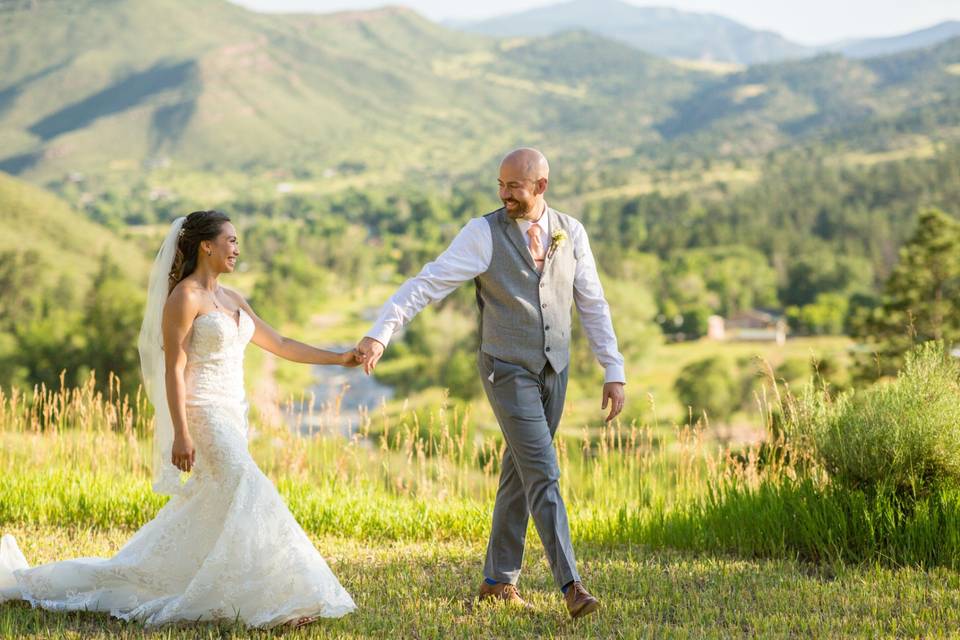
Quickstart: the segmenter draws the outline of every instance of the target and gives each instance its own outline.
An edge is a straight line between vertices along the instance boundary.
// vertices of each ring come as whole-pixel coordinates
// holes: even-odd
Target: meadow
[[[952,637],[960,624],[960,583],[955,572],[944,570],[893,569],[880,566],[846,567],[825,571],[790,559],[760,560],[707,556],[634,545],[606,547],[578,544],[579,560],[592,589],[603,597],[602,614],[573,623],[567,619],[541,556],[531,552],[522,580],[523,595],[535,608],[522,614],[492,606],[478,606],[471,600],[484,547],[479,541],[415,543],[405,541],[372,543],[339,536],[312,536],[360,607],[357,612],[339,620],[326,620],[298,630],[249,631],[232,624],[210,624],[148,632],[94,613],[55,614],[17,603],[0,605],[0,636],[24,638],[332,638],[513,638],[536,637],[639,638]],[[116,552],[130,533],[127,529],[62,528],[3,525],[23,542],[24,554],[38,562],[62,558],[64,553],[99,556]]]
[[[553,586],[532,525],[521,590],[535,608],[526,614],[474,602],[502,445],[497,435],[475,429],[470,408],[440,401],[430,412],[371,410],[351,438],[319,419],[313,433],[301,435],[270,416],[297,415],[289,404],[253,414],[250,448],[261,467],[277,484],[292,511],[361,606],[355,614],[298,630],[248,631],[233,623],[164,629],[148,637],[641,637],[950,636],[960,625],[960,493],[949,484],[907,501],[895,493],[853,490],[834,483],[811,455],[769,438],[767,445],[723,447],[707,425],[696,423],[671,427],[623,421],[604,427],[566,428],[557,442],[575,544],[586,584],[604,600],[601,615],[571,623]],[[149,490],[149,412],[142,396],[122,396],[113,381],[100,393],[92,379],[81,388],[2,390],[0,405],[0,531],[16,535],[30,563],[114,553],[134,530],[152,517],[165,500]],[[98,614],[53,614],[10,602],[0,607],[0,634],[4,637],[141,637],[148,632]],[[755,420],[774,438],[778,415],[789,403],[773,387]]]

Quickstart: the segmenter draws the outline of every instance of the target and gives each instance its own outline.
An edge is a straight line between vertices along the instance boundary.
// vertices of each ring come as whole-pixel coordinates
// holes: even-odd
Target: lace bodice
[[[243,357],[245,348],[252,337],[255,329],[253,321],[242,308],[233,316],[218,310],[198,316],[194,321],[187,348],[187,363],[185,371],[186,405],[200,405],[245,402],[243,380]]]

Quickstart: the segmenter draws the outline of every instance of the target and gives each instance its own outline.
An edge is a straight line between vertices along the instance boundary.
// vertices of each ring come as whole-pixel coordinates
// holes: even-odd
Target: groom
[[[526,607],[516,587],[521,568],[528,520],[532,514],[557,586],[563,591],[569,613],[574,619],[597,610],[600,602],[585,590],[577,573],[566,510],[559,489],[559,467],[552,441],[561,418],[567,384],[572,304],[576,305],[592,350],[605,369],[601,408],[610,407],[607,422],[619,414],[624,406],[624,366],[584,227],[576,220],[549,207],[543,199],[550,179],[547,159],[537,150],[522,147],[508,154],[500,165],[499,194],[504,207],[467,223],[447,249],[416,276],[404,283],[383,307],[374,326],[358,346],[367,374],[372,372],[393,334],[431,302],[439,301],[468,280],[475,279],[480,317],[481,340],[478,363],[485,391],[502,430],[506,444],[479,598],[498,599]]]

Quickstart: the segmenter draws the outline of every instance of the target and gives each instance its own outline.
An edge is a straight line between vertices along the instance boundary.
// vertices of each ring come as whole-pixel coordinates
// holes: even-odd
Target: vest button
[[[547,303],[542,303],[541,307],[544,309],[547,308]]]
[[[540,288],[545,288],[546,286],[546,282],[541,281],[540,284]]]
[[[549,352],[551,349],[548,345],[545,349],[546,352]]]
[[[550,330],[550,326],[548,325],[545,326],[545,331],[549,331]]]

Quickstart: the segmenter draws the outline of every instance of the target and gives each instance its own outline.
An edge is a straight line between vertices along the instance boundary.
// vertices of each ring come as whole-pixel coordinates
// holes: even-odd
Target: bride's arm
[[[256,345],[284,359],[300,363],[327,365],[340,365],[346,367],[355,367],[361,363],[354,350],[341,353],[323,350],[283,336],[257,315],[247,301],[236,292],[224,287],[225,291],[243,308],[255,323],[255,331],[251,341]]]
[[[193,321],[199,310],[197,295],[181,286],[173,291],[168,298],[163,311],[162,326],[165,366],[165,385],[167,400],[174,431],[174,439],[172,449],[172,464],[183,471],[190,471],[194,463],[195,451],[188,428],[186,417],[184,372],[187,360],[186,349],[186,341]]]

